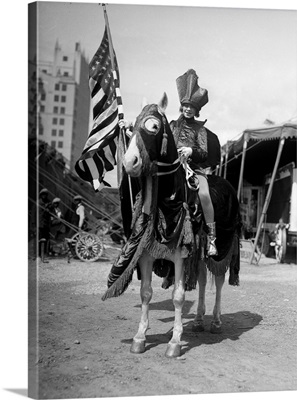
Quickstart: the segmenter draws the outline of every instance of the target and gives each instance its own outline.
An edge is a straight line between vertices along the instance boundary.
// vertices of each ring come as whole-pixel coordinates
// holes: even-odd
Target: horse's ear
[[[148,106],[148,102],[146,98],[144,96],[142,100],[141,109],[143,109],[147,104]]]
[[[167,107],[168,103],[168,98],[166,93],[164,92],[162,97],[158,105],[158,106],[161,110],[164,114]]]

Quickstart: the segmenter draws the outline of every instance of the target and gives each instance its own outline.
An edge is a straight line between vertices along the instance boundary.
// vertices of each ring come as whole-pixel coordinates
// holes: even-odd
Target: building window
[[[65,76],[69,76],[69,74],[66,70],[63,74]]]
[[[52,129],[52,136],[56,136],[57,134],[57,130],[56,129]]]
[[[63,130],[59,130],[59,136],[62,137],[64,136],[64,131]]]
[[[57,102],[59,101],[59,96],[57,95],[54,96],[54,101]]]
[[[58,148],[63,148],[63,142],[62,141],[58,141]]]
[[[65,107],[61,107],[60,110],[60,114],[65,114]]]
[[[47,70],[46,69],[42,69],[43,74],[44,73],[47,73]]]
[[[61,102],[66,102],[66,96],[61,96]]]
[[[64,118],[60,118],[59,123],[60,125],[64,125],[64,121],[65,122]]]
[[[56,114],[58,113],[58,108],[56,105],[53,109],[53,113]]]
[[[62,91],[66,91],[67,90],[67,86],[68,85],[64,84],[62,86]]]
[[[39,128],[39,135],[43,135],[44,129],[42,128],[44,127],[40,125]]]
[[[68,57],[67,56],[63,56],[63,61],[68,61]]]
[[[46,100],[46,95],[44,92],[41,96],[41,100]]]
[[[40,112],[44,112],[45,111],[45,107],[46,106],[42,105],[40,107]]]
[[[52,125],[57,125],[58,119],[57,118],[53,118],[52,123],[54,124]]]
[[[56,146],[56,141],[51,141],[51,147],[55,148]]]
[[[56,83],[55,86],[55,90],[59,90],[60,87],[58,83]]]

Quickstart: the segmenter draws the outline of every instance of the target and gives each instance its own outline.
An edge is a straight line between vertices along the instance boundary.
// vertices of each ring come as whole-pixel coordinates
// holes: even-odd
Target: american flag
[[[91,96],[93,115],[93,124],[91,132],[89,134],[81,156],[74,166],[77,173],[83,180],[91,182],[96,192],[105,186],[110,186],[103,179],[107,171],[112,171],[116,162],[116,153],[118,136],[120,132],[118,124],[118,120],[123,118],[122,103],[119,87],[119,72],[116,57],[108,37],[107,27],[106,27],[101,44],[92,59],[89,65],[89,85]]]

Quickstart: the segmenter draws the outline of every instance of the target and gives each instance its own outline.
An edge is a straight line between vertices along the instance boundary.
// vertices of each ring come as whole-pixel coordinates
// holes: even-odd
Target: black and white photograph
[[[19,119],[13,123],[22,134],[18,145],[10,139],[5,147],[9,162],[24,170],[27,190],[21,190],[20,173],[9,174],[14,196],[23,196],[23,226],[13,215],[13,204],[5,197],[5,209],[15,233],[7,235],[14,243],[15,261],[18,240],[24,241],[26,256],[22,257],[27,301],[25,344],[28,388],[12,385],[4,374],[2,388],[4,395],[40,399],[112,398],[170,396],[204,399],[251,398],[293,398],[297,388],[297,261],[296,257],[297,239],[297,14],[296,7],[275,2],[268,6],[230,2],[95,2],[38,1],[27,3],[27,125]],[[13,329],[6,371],[11,374],[23,338],[18,344],[18,329]],[[21,168],[17,156],[12,159],[13,147],[22,144],[26,156]],[[13,298],[12,283],[5,279],[9,294],[1,302],[7,306]],[[9,82],[17,100],[17,74]],[[9,279],[17,278],[17,270],[9,273]],[[14,62],[20,62],[15,48]],[[14,258],[10,251],[6,265]]]

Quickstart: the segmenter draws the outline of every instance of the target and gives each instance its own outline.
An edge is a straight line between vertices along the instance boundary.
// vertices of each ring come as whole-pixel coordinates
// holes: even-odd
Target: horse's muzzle
[[[140,177],[142,165],[141,158],[134,155],[132,157],[128,157],[127,154],[124,156],[123,165],[124,167],[128,175],[129,175],[132,177]]]

